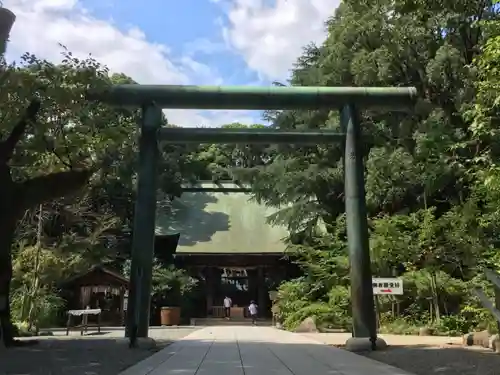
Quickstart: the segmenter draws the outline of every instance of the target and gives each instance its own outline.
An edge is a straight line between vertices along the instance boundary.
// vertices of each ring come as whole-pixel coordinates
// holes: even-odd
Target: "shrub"
[[[335,312],[328,304],[324,303],[314,303],[303,307],[297,311],[292,313],[285,319],[284,323],[284,327],[289,330],[293,330],[298,327],[303,320],[307,318],[313,318],[318,328],[327,325],[331,325],[336,320],[336,316]]]
[[[350,291],[349,287],[341,286],[337,286],[332,288],[328,294],[328,305],[332,312],[332,320],[326,324],[325,328],[341,328],[345,329],[350,330],[352,325]]]
[[[38,296],[36,300],[36,306],[35,323],[38,328],[45,328],[52,327],[58,323],[61,310],[64,306],[65,302],[56,292],[45,287]]]
[[[461,309],[461,314],[465,320],[469,323],[468,331],[477,330],[487,330],[492,333],[498,333],[498,327],[497,322],[493,315],[485,308],[479,307],[472,305],[466,305]]]
[[[278,290],[278,297],[276,303],[278,308],[277,315],[286,329],[293,330],[306,318],[311,317],[314,319],[318,328],[334,328],[351,329],[351,314],[349,289],[340,285],[331,289],[327,296],[329,302],[314,302],[308,299],[308,290],[310,289],[305,281],[299,279],[292,281],[283,283]]]
[[[26,330],[29,325],[29,314],[30,308],[34,309],[33,319],[32,324],[39,328],[45,328],[57,325],[59,324],[60,314],[65,302],[59,295],[57,291],[47,286],[42,286],[37,291],[35,299],[31,300],[31,304],[27,303],[30,301],[29,292],[26,288],[19,290],[12,294],[12,302],[11,304],[12,316],[15,321],[21,322],[20,327],[26,322]]]
[[[458,336],[466,333],[470,331],[473,326],[473,322],[467,319],[462,315],[451,315],[442,317],[439,322],[435,327],[437,333],[441,335],[454,336]]]
[[[27,337],[32,336],[32,333],[29,331],[28,326],[28,322],[13,321],[14,336],[17,337]]]
[[[410,322],[403,318],[399,318],[392,321],[382,324],[379,328],[379,332],[388,334],[407,335],[419,335],[419,326],[415,325],[414,323]]]
[[[309,289],[308,283],[301,279],[296,279],[282,283],[278,289],[277,298],[275,302],[275,313],[278,320],[284,323],[288,318],[291,315],[297,312],[303,308],[311,304],[311,301],[307,298]]]

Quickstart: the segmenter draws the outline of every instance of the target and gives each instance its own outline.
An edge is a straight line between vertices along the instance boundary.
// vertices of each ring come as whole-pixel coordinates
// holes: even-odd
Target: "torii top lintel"
[[[162,108],[195,109],[238,109],[255,110],[300,109],[313,109],[326,108],[337,109],[347,104],[354,104],[360,107],[376,107],[404,111],[412,108],[416,102],[417,90],[413,87],[278,87],[226,86],[199,86],[122,84],[110,86],[106,88],[89,90],[87,97],[91,100],[99,100],[113,105],[134,106],[141,106],[155,104]]]

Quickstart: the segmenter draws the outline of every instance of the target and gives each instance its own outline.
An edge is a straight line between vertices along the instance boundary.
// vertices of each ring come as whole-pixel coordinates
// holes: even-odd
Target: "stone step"
[[[198,318],[194,319],[191,319],[191,325],[200,326],[251,326],[252,324],[251,319],[232,319],[228,320],[223,318]],[[270,320],[263,319],[257,321],[257,326],[272,326],[272,321]]]

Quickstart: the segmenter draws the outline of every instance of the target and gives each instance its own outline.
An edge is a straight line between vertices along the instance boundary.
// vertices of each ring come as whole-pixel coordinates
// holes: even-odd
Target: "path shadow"
[[[111,332],[107,331],[105,331],[101,330],[101,332],[92,332],[84,333],[84,336],[102,336],[107,335]]]
[[[366,357],[412,372],[417,375],[427,375],[431,374],[448,375],[496,375],[500,374],[500,355],[496,354],[492,351],[487,349],[472,347],[464,347],[452,345],[448,345],[439,347],[423,345],[397,346],[389,347],[383,351],[373,352],[364,354]]]
[[[178,330],[193,329],[193,326],[150,326],[149,328],[150,332],[170,330]],[[124,334],[125,328],[122,326],[105,326],[101,328],[101,334],[108,334],[117,331]],[[47,330],[57,334],[57,336],[63,336],[66,331],[66,327],[55,327]],[[71,336],[79,335],[78,331],[72,331]],[[98,336],[98,332],[89,332],[88,335],[92,333]],[[114,338],[115,337],[122,337],[115,334]]]
[[[106,375],[117,374],[138,362],[145,359],[166,346],[169,342],[161,343],[159,347],[153,351],[144,349],[130,350],[126,344],[110,338],[93,338],[89,335],[80,337],[42,339],[38,345],[22,348],[3,349],[0,353],[0,375],[17,375],[21,374],[38,375],[82,375],[93,374]]]
[[[129,349],[128,341],[121,336],[111,335],[105,335],[97,336],[89,334],[84,336],[77,335],[63,336],[64,335],[40,338],[38,345],[18,348],[0,349],[0,375],[18,375],[22,374],[37,375],[115,375],[129,367],[149,357],[175,341],[193,332],[196,329],[184,329],[186,330],[168,331],[174,334],[164,334],[162,339],[156,334],[155,339],[157,346],[153,349],[139,348]]]

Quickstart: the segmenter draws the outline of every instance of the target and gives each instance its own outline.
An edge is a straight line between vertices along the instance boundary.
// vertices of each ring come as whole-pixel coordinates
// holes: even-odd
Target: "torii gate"
[[[127,327],[126,334],[134,341],[135,337],[148,337],[150,300],[154,243],[157,180],[156,169],[159,156],[158,141],[176,144],[199,143],[238,143],[242,144],[263,143],[285,143],[314,145],[345,141],[344,171],[345,175],[345,198],[350,266],[353,337],[346,343],[352,347],[376,348],[377,335],[372,286],[364,179],[364,169],[361,151],[361,131],[358,111],[360,107],[383,107],[390,110],[405,110],[413,107],[417,97],[416,88],[342,87],[251,87],[173,86],[127,84],[112,86],[103,90],[90,92],[87,98],[121,106],[140,106],[143,112],[139,150],[139,164],[132,247],[132,260]],[[259,110],[338,108],[341,113],[341,133],[326,130],[284,131],[273,129],[195,128],[162,128],[162,108],[195,109],[236,109]]]

